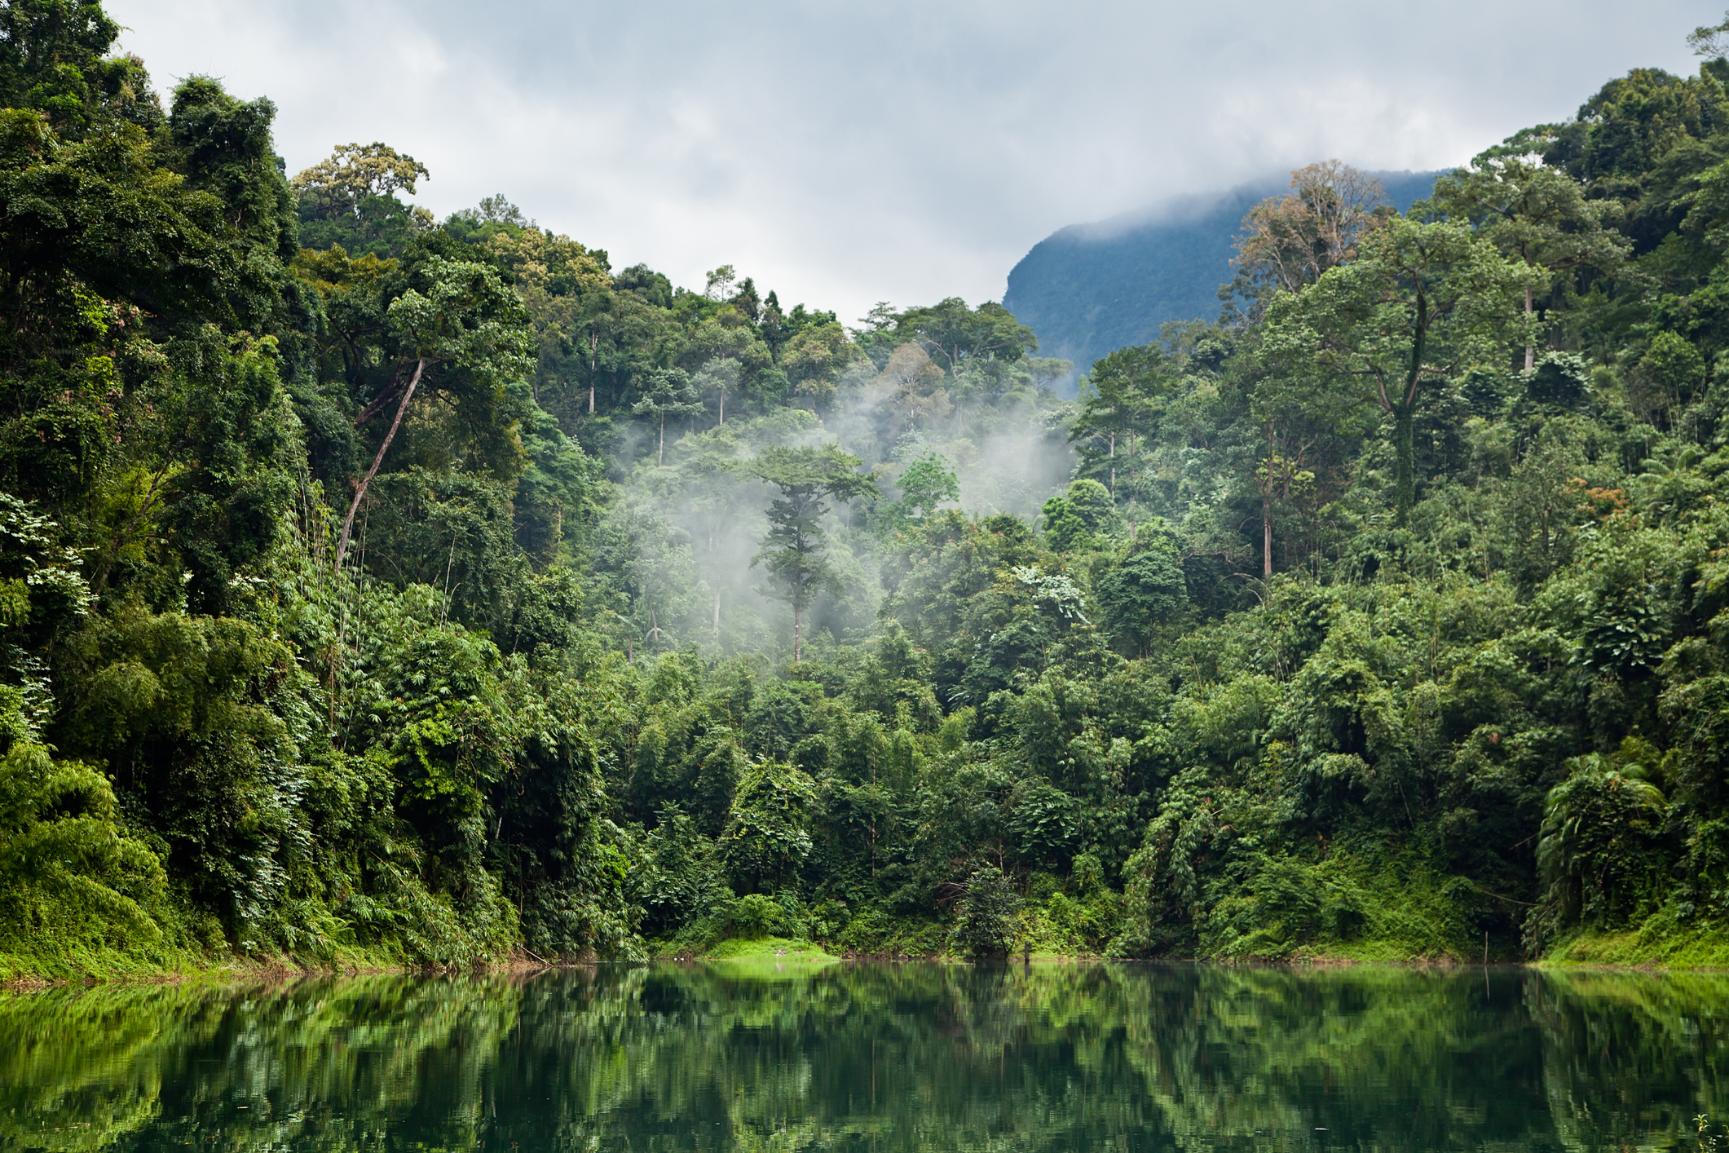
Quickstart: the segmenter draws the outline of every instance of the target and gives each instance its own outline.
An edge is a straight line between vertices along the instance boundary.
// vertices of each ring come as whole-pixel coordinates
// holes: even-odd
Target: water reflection
[[[448,979],[359,978],[259,988],[107,987],[0,996],[0,1148],[24,1150],[872,1150],[921,1150],[1694,1149],[1693,1117],[1729,1113],[1729,982],[1719,978],[1589,974],[1081,967],[987,970],[923,966],[842,966],[778,981],[693,966]]]

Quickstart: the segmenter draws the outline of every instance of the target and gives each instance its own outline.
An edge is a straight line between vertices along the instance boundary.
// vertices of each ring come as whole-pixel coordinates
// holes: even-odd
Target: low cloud
[[[1031,244],[1055,228],[1262,176],[1328,155],[1380,170],[1450,166],[1522,126],[1568,116],[1604,82],[1636,65],[1691,68],[1684,34],[1722,16],[1720,4],[1660,0],[1640,5],[1550,0],[1521,4],[1468,0],[1446,7],[1351,0],[1322,4],[1036,3],[972,0],[933,5],[904,0],[845,6],[790,0],[758,4],[501,2],[484,12],[455,0],[377,0],[361,5],[325,0],[110,0],[109,7],[164,88],[189,73],[217,74],[239,95],[269,95],[279,104],[278,144],[295,171],[345,141],[382,139],[424,161],[434,174],[419,199],[441,215],[501,190],[539,222],[610,251],[617,266],[644,261],[697,288],[706,269],[729,262],[783,296],[858,317],[878,298],[909,305],[958,294],[974,301],[1000,296],[1006,271]]]

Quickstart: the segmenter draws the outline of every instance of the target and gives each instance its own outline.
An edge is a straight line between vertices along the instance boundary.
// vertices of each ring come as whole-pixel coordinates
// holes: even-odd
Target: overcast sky
[[[903,306],[958,294],[974,302],[1000,297],[1009,267],[1049,231],[1334,156],[1370,168],[1435,168],[1457,163],[1520,127],[1568,116],[1606,80],[1638,65],[1691,70],[1686,32],[1723,17],[1724,0],[1457,0],[1444,4],[1381,0],[874,0],[868,3],[537,0],[108,0],[127,49],[141,55],[161,88],[197,72],[218,76],[239,96],[267,95],[278,104],[277,143],[294,173],[343,142],[382,140],[424,162],[432,173],[417,200],[442,215],[500,191],[540,223],[610,252],[615,269],[643,261],[698,289],[706,270],[727,261],[791,303],[835,308],[850,322],[881,298]]]

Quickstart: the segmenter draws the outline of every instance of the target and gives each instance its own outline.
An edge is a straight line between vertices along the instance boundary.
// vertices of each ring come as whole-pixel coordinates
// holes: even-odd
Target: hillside
[[[1323,164],[1244,252],[1244,322],[1109,355],[1080,403],[1059,402],[1032,332],[998,303],[881,309],[859,330],[724,265],[697,291],[545,228],[500,195],[439,221],[408,202],[428,168],[384,142],[347,144],[290,178],[271,139],[274,106],[195,75],[159,96],[95,2],[0,4],[0,821],[0,979],[150,972],[231,963],[462,968],[507,958],[623,959],[741,949],[725,941],[807,940],[831,954],[1003,956],[1043,952],[1153,958],[1539,958],[1722,966],[1729,961],[1729,141],[1729,58],[1687,77],[1645,71],[1608,83],[1571,122],[1534,129],[1438,184],[1424,220],[1374,212],[1356,171]],[[1167,230],[1144,269],[1220,281]],[[1135,243],[1075,250],[1131,269]],[[1219,245],[1242,200],[1212,213]]]
[[[1130,214],[1109,221],[1065,227],[1035,245],[1010,272],[1003,305],[1036,333],[1042,355],[1070,360],[1081,373],[1110,351],[1151,341],[1167,321],[1213,320],[1219,312],[1218,288],[1230,278],[1229,260],[1243,215],[1255,202],[1287,191],[1284,176],[1271,176],[1222,192],[1189,197],[1155,211]],[[1431,191],[1437,173],[1378,173],[1391,203],[1402,211]]]

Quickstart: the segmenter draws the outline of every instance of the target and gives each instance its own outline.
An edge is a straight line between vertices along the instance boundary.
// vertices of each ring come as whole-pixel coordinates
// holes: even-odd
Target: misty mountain
[[[1280,175],[1222,192],[1190,197],[1152,212],[1133,213],[1109,221],[1065,227],[1035,245],[1010,271],[1003,304],[1037,334],[1040,354],[1071,360],[1079,373],[1113,350],[1153,340],[1165,322],[1215,318],[1219,311],[1218,288],[1230,278],[1229,262],[1242,217],[1255,202],[1288,192],[1288,178]],[[1389,202],[1402,211],[1431,192],[1438,173],[1379,173]]]

